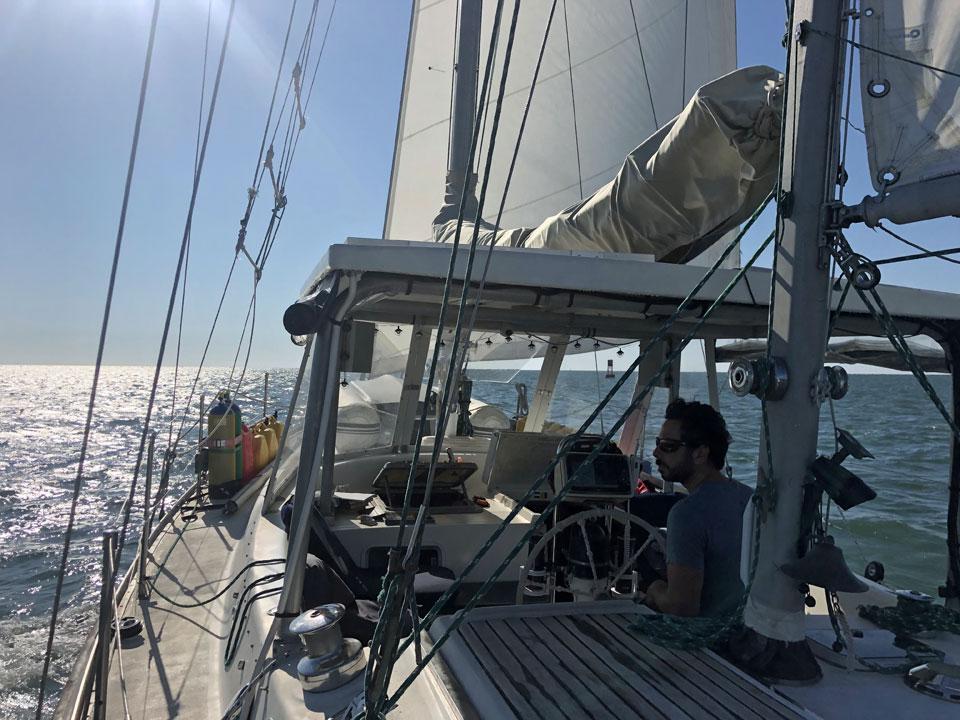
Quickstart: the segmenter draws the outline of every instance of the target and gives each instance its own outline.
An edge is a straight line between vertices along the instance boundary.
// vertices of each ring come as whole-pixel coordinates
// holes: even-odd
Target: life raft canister
[[[240,488],[243,478],[242,453],[241,439],[242,435],[242,422],[240,408],[230,400],[229,392],[223,390],[218,396],[218,404],[209,411],[207,417],[209,460],[207,478],[210,495],[216,498],[226,498],[231,496]]]

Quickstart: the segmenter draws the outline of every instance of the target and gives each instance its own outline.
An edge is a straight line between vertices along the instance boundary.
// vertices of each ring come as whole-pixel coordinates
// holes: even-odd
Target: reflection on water
[[[71,502],[92,373],[90,367],[12,366],[0,378],[0,470],[4,479],[0,494],[0,701],[0,718],[33,718],[56,576]],[[878,493],[878,498],[843,515],[833,510],[831,528],[854,570],[862,570],[868,560],[882,559],[890,583],[934,594],[945,574],[944,546],[948,484],[948,429],[923,392],[907,376],[851,376],[851,394],[836,403],[837,421],[877,457],[873,461],[847,461]],[[100,578],[100,536],[105,527],[117,525],[132,476],[153,370],[140,367],[109,367],[103,369],[65,582],[49,698],[55,698],[95,617]],[[172,370],[163,372],[153,425],[162,447],[170,435],[186,432],[172,482],[174,497],[189,483],[193,460],[189,445],[197,439],[198,396],[194,396],[186,413],[181,410],[196,371],[181,368],[171,426]],[[721,394],[721,406],[734,439],[729,458],[736,477],[751,485],[755,481],[759,431],[759,402],[753,398],[735,398],[728,392]],[[615,381],[601,377],[600,381],[594,372],[561,372],[548,419],[577,428]],[[518,402],[514,382],[526,383],[530,400],[537,380],[533,371],[474,372],[474,396],[514,414]],[[285,414],[296,378],[295,369],[270,372],[269,409]],[[263,371],[248,371],[238,400],[246,418],[262,413]],[[629,402],[633,388],[627,384],[590,428],[594,433],[609,428]],[[651,449],[666,403],[666,390],[655,393],[644,445]],[[708,397],[704,374],[683,373],[681,392],[687,399]],[[204,370],[199,381],[209,400],[229,380],[226,370]],[[834,446],[827,407],[820,435],[820,451],[830,455]],[[942,397],[949,398],[949,379],[935,376],[933,383]],[[134,526],[128,535],[126,563],[132,559],[138,531]],[[131,516],[140,517],[140,496]],[[47,700],[48,713],[56,700]]]

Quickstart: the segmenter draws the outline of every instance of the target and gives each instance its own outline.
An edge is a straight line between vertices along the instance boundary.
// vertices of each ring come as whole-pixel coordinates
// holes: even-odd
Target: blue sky
[[[94,360],[117,227],[153,0],[6,0],[0,4],[0,136],[6,139],[4,172],[0,177],[0,281],[7,294],[0,320],[0,363],[91,364]],[[350,235],[376,237],[381,233],[403,67],[409,4],[400,0],[339,0],[287,188],[288,204],[280,234],[258,289],[257,327],[251,367],[296,365],[300,355],[280,326],[280,316],[328,245]],[[154,364],[191,190],[199,108],[207,0],[164,0],[162,7],[105,358],[107,364]],[[256,161],[289,12],[289,3],[238,0],[193,226],[182,363],[197,363],[229,266]],[[782,69],[783,2],[748,0],[738,8],[739,65],[764,63]],[[238,266],[208,364],[231,364],[252,285],[252,269],[243,261]],[[942,261],[926,260],[885,273],[884,281],[947,290],[953,287]],[[853,135],[847,199],[858,199],[868,192],[862,136]],[[229,1],[214,0],[207,89],[209,99]],[[955,245],[946,220],[904,230],[907,236],[936,248]],[[869,257],[902,254],[900,245],[862,229],[851,239]],[[257,248],[270,210],[268,192],[257,203],[247,242]],[[329,0],[320,0],[315,53],[331,6]],[[302,27],[311,2],[299,0],[297,29]],[[176,344],[174,332],[165,358],[172,363]],[[302,30],[290,41],[298,47]]]

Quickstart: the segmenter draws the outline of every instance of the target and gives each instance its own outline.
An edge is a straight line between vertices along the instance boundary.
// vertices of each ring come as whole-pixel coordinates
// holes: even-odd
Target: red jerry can
[[[255,461],[253,431],[244,424],[242,424],[241,429],[242,478],[244,485],[256,474]]]

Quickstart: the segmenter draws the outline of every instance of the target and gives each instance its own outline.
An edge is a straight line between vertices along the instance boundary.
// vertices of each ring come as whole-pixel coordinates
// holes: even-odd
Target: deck
[[[627,627],[643,608],[629,602],[518,606],[476,610],[442,649],[441,655],[480,718],[513,718],[554,720],[621,717],[664,718],[709,718],[765,720],[790,720],[815,717],[726,663],[709,650],[681,651],[660,647]],[[430,634],[436,639],[449,625],[449,619],[440,620]]]

